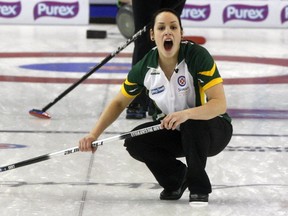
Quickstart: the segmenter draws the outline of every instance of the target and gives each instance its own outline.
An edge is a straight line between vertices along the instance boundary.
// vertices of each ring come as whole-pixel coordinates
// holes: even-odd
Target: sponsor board
[[[88,24],[89,20],[89,0],[28,0],[0,0],[0,24],[58,24],[67,24],[71,25],[82,24]]]
[[[186,0],[186,4],[182,12],[181,18],[184,27],[222,27],[267,28],[288,28],[288,0],[202,0]],[[0,0],[0,24],[65,24],[72,25],[85,24],[89,24],[89,5],[93,3],[101,4],[106,1],[72,0]]]
[[[255,0],[251,1],[243,0],[233,0],[227,1],[221,0],[209,1],[191,0],[187,0],[181,16],[182,21],[184,27],[228,27],[261,28],[265,27],[270,28],[288,28],[288,0]]]

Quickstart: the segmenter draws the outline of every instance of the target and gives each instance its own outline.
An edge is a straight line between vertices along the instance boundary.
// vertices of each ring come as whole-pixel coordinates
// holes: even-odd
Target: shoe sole
[[[208,202],[194,201],[193,202],[189,202],[189,205],[192,207],[203,207],[208,206]]]

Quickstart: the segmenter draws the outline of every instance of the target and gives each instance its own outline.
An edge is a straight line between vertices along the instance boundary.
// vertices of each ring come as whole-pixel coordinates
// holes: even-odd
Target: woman
[[[175,10],[180,17],[186,1],[184,0],[132,0],[133,13],[134,15],[135,33],[142,29],[142,28],[150,23],[151,19],[155,12],[156,12],[162,8],[171,8]],[[141,119],[146,117],[146,111],[148,110],[148,115],[154,115],[155,107],[153,101],[149,99],[144,89],[129,105],[126,110],[126,119]],[[154,42],[150,40],[150,35],[149,31],[145,31],[138,39],[134,41],[134,48],[132,61],[132,65],[134,65],[140,60],[155,46]]]
[[[188,186],[190,191],[189,200],[190,204],[198,203],[207,204],[209,195],[212,191],[210,180],[205,170],[207,157],[216,155],[226,147],[232,135],[231,119],[226,113],[226,100],[221,78],[213,59],[206,49],[191,42],[181,40],[183,33],[181,21],[176,12],[170,9],[162,9],[154,15],[150,32],[150,38],[157,46],[132,68],[122,86],[121,90],[104,111],[96,125],[88,135],[79,141],[79,147],[81,151],[93,151],[97,149],[91,149],[91,142],[97,139],[100,135],[120,114],[133,99],[145,86],[149,92],[149,97],[157,104],[159,121],[142,124],[134,129],[138,129],[161,123],[162,130],[132,138],[126,139],[124,145],[132,157],[146,164],[158,182],[164,189],[159,196],[161,200],[179,200]],[[187,166],[176,158],[179,157],[185,157]]]

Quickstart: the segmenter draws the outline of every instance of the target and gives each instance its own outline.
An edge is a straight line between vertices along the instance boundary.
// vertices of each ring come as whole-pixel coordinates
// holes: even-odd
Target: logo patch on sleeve
[[[158,94],[164,91],[165,90],[165,86],[163,85],[161,86],[151,90],[151,94],[153,95]]]

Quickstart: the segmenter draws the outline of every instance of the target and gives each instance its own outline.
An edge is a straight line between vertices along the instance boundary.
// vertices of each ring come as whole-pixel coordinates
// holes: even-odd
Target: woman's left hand
[[[175,130],[179,125],[187,120],[188,120],[187,116],[185,112],[185,110],[181,111],[180,111],[169,114],[161,121],[161,127],[166,129],[171,130],[169,129]]]

